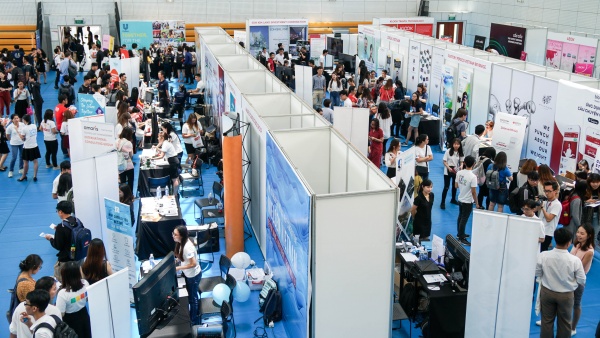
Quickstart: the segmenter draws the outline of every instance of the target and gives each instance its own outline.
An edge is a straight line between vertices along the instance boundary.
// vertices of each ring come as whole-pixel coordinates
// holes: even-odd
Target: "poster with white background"
[[[513,69],[494,64],[492,71],[492,77],[490,93],[488,120],[494,121],[497,113],[507,111],[506,105],[512,106],[512,102],[510,99],[512,70]]]
[[[430,86],[432,67],[433,47],[425,44],[421,44],[421,49],[419,53],[420,66],[419,71],[419,83],[425,83],[428,89]],[[429,103],[426,107],[430,107]]]
[[[408,66],[408,80],[406,85],[407,89],[407,93],[411,93],[416,92],[419,81],[420,69],[420,55],[421,43],[411,40],[409,48],[409,58],[407,68]]]
[[[472,70],[463,68],[459,68],[459,69],[456,87],[456,109],[461,108],[465,109],[471,113],[471,106],[470,106],[472,90],[473,82],[473,74]],[[470,122],[470,115],[468,119]]]
[[[521,157],[521,151],[523,144],[527,120],[526,117],[503,113],[499,113],[496,117],[494,129],[494,136],[492,140],[492,145],[496,150],[498,152],[505,152],[508,158],[507,165],[511,172],[515,172],[518,168],[519,161]]]
[[[526,146],[526,158],[534,159],[539,164],[543,164],[550,165],[550,161],[552,150],[552,142],[554,131],[553,122],[555,118],[558,87],[558,82],[540,77],[535,78],[532,100],[535,107],[535,113],[530,115],[528,139]]]
[[[399,153],[397,160],[397,167],[395,180],[400,190],[399,195],[398,214],[400,223],[405,230],[410,218],[410,210],[412,207],[414,199],[414,179],[415,163],[416,159],[415,154],[415,148],[411,147],[405,151]]]
[[[507,103],[506,110],[508,112],[516,115],[525,117],[527,120],[527,125],[525,131],[525,138],[524,142],[527,142],[529,130],[530,118],[536,111],[536,106],[531,99],[533,94],[534,75],[520,71],[514,70],[512,76],[511,92],[512,110]],[[525,156],[525,149],[523,149],[521,155]]]
[[[440,101],[441,89],[442,71],[444,64],[444,50],[441,48],[433,47],[432,55],[431,72],[431,79],[428,87],[429,97],[427,104],[428,111],[432,105],[436,104],[441,107]],[[440,109],[440,113],[444,112]]]

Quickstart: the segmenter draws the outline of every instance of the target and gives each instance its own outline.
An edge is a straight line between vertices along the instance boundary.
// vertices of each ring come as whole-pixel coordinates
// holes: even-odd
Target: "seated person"
[[[189,95],[187,102],[188,107],[191,104],[190,101],[193,97],[197,99],[196,103],[199,104],[204,104],[204,95],[205,85],[201,78],[201,74],[195,74],[195,79],[197,83],[196,88],[188,91]]]

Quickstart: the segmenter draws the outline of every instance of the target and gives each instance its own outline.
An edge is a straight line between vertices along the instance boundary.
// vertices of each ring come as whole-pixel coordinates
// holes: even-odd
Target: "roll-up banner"
[[[397,160],[397,167],[395,180],[400,190],[399,194],[398,215],[399,222],[404,229],[407,229],[410,217],[410,211],[412,207],[414,199],[415,183],[414,185],[415,167],[415,148],[411,147],[405,151],[399,153]]]
[[[535,112],[529,115],[529,127],[528,138],[526,148],[527,149],[525,158],[530,158],[535,159],[538,164],[543,164],[550,165],[550,161],[552,152],[552,143],[554,132],[553,120],[555,120],[558,86],[559,82],[540,77],[536,77],[534,83],[532,102]]]
[[[454,84],[456,68],[445,64],[442,68],[441,87],[441,96],[440,105],[443,109],[440,114],[445,114],[445,111],[448,110],[454,112]]]
[[[513,172],[517,171],[520,167],[518,166],[521,155],[527,121],[526,117],[504,113],[499,113],[496,117],[494,129],[494,136],[492,140],[492,145],[496,150],[498,152],[505,152],[508,158],[507,167]]]
[[[471,99],[471,95],[473,87],[473,73],[470,69],[466,69],[460,68],[458,74],[458,79],[456,87],[457,90],[456,95],[456,108],[463,108],[470,112],[471,112],[471,104],[470,106]]]
[[[492,23],[490,30],[490,42],[489,46],[497,50],[500,55],[504,55],[516,59],[520,59],[522,51],[525,51],[525,44],[526,28],[500,24]]]
[[[378,58],[378,54],[380,43],[380,38],[379,31],[375,31],[373,28],[360,25],[358,29],[358,56],[360,59],[365,61],[365,64],[369,71],[376,70],[376,65]]]

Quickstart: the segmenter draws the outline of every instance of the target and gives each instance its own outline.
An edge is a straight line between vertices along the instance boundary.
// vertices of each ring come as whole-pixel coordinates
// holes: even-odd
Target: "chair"
[[[185,194],[194,191],[199,191],[201,197],[205,193],[204,191],[202,173],[202,160],[198,159],[198,162],[196,166],[197,174],[196,176],[192,175],[191,170],[191,166],[186,165],[181,167],[184,168],[184,172],[180,174],[181,182],[181,196],[185,198],[190,196],[185,196]],[[193,186],[190,184],[196,182]],[[191,189],[186,189],[186,188],[194,187]]]
[[[212,200],[212,201],[207,198],[199,198],[194,201],[195,206],[194,207],[194,217],[196,220],[196,206],[200,208],[201,212],[203,208],[208,207],[216,207],[218,203],[221,199],[223,190],[223,186],[218,182],[214,181],[212,189],[212,192],[214,196]]]
[[[200,299],[199,306],[199,314],[200,318],[204,318],[212,316],[221,312],[222,305],[218,305],[218,304],[214,302],[213,297],[205,297]],[[230,289],[230,293],[228,301],[230,305],[233,301],[233,291],[237,283],[234,277],[229,274],[227,274],[226,278],[225,283]]]
[[[193,326],[192,330],[195,335],[194,337],[210,337],[231,338],[235,338],[237,333],[236,331],[234,318],[233,315],[233,310],[229,302],[224,301],[220,309],[221,323],[208,324],[198,325]],[[230,328],[233,328],[233,335],[234,336],[230,337]]]
[[[214,263],[214,254],[213,243],[210,228],[205,230],[196,232],[197,253],[199,254],[206,253],[210,253],[212,258],[209,260],[203,260],[206,262]]]
[[[212,208],[207,209],[203,209],[201,214],[200,223],[204,223],[205,219],[210,218],[217,218],[215,219],[223,218],[224,220],[224,206],[222,209]]]
[[[170,176],[163,176],[165,177],[156,178],[152,178],[152,177],[148,178],[148,180],[149,192],[153,195],[157,194],[156,193],[158,188],[161,187],[161,191],[164,193],[166,185],[167,186],[171,187],[172,182]],[[175,193],[174,191],[173,194]]]
[[[201,278],[198,288],[199,293],[201,294],[205,292],[212,292],[215,286],[221,283],[225,283],[226,278],[228,274],[230,268],[232,264],[229,258],[225,255],[221,255],[219,262],[220,273],[218,276],[206,277]]]

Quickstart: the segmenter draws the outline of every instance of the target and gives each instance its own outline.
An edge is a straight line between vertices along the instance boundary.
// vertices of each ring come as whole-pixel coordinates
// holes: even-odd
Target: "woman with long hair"
[[[588,185],[586,181],[577,181],[569,196],[566,197],[570,200],[569,207],[569,214],[571,218],[568,225],[562,224],[566,227],[572,232],[575,237],[577,230],[582,223],[583,211],[585,207],[584,201],[588,199]]]
[[[118,140],[116,141],[115,146],[116,150],[126,163],[124,167],[119,168],[119,177],[120,183],[127,183],[133,192],[134,180],[134,165],[132,161],[133,153],[133,146],[132,142],[133,138],[133,132],[131,128],[124,128],[121,133]]]
[[[400,141],[395,138],[391,140],[388,150],[385,155],[384,160],[387,170],[386,174],[389,178],[393,178],[396,176],[397,160],[398,153],[399,153],[401,148],[400,145]]]
[[[459,138],[455,138],[452,143],[451,148],[447,149],[445,153],[443,158],[444,170],[444,186],[442,194],[442,200],[440,206],[441,209],[445,209],[445,205],[446,195],[450,187],[450,183],[452,182],[452,192],[450,204],[459,204],[456,198],[457,189],[455,186],[456,178],[456,174],[461,166],[462,162],[464,159],[464,154],[462,148],[461,140]]]
[[[91,338],[91,327],[89,314],[86,307],[87,301],[87,288],[89,284],[86,280],[82,278],[80,266],[74,261],[65,262],[61,272],[62,285],[58,292],[56,302],[56,306],[62,314],[62,320],[71,327],[80,338]]]
[[[591,204],[596,203],[600,201],[600,174],[594,173],[588,174],[587,185],[588,188],[586,194],[586,204]],[[585,207],[583,212],[584,214],[582,221],[582,223],[590,223],[593,228],[595,233],[598,234],[600,227],[598,219],[599,219],[599,211],[600,207]]]
[[[540,176],[540,183],[543,184],[546,182],[551,181],[557,182],[557,181],[548,165],[544,164],[540,164],[537,169],[538,172]],[[543,191],[543,188],[542,190],[539,191]]]
[[[42,49],[38,48],[35,52],[34,57],[35,68],[37,72],[39,77],[43,76],[45,85],[47,83],[46,66],[47,61],[48,63],[46,52]]]
[[[498,172],[499,189],[493,189],[489,187],[489,194],[490,204],[487,210],[494,211],[496,205],[498,205],[498,212],[502,213],[504,205],[508,202],[508,187],[507,180],[510,181],[513,179],[511,171],[507,168],[507,156],[505,152],[499,152],[496,156],[493,163],[488,166],[486,173],[491,170]]]
[[[181,146],[181,140],[175,131],[172,125],[168,122],[162,122],[161,127],[162,131],[167,133],[170,136],[172,144],[177,154],[178,159],[180,164],[183,154],[183,150]]]
[[[368,136],[369,142],[368,153],[369,151],[368,158],[380,169],[384,138],[384,134],[380,126],[379,119],[373,118],[370,123],[369,133]]]
[[[329,92],[333,107],[338,107],[340,104],[340,91],[344,89],[343,86],[342,82],[339,77],[337,73],[333,73],[331,76],[331,79],[327,88]]]
[[[62,139],[62,143],[63,147],[67,149],[67,157],[71,158],[70,157],[70,152],[69,131],[68,120],[69,120],[75,117],[74,116],[72,109],[68,109],[64,111],[63,116],[63,120],[60,131]]]
[[[57,159],[58,145],[58,141],[56,136],[58,132],[56,128],[56,124],[53,119],[54,118],[54,114],[52,109],[47,109],[45,112],[43,121],[40,125],[39,130],[43,131],[44,138],[44,142],[46,150],[45,156],[46,168],[55,167],[53,168],[58,169]]]
[[[187,228],[183,225],[178,225],[173,232],[173,239],[176,243],[174,253],[177,261],[181,263],[176,269],[178,271],[182,271],[186,283],[186,287],[188,294],[188,301],[190,309],[190,316],[191,324],[195,325],[199,324],[198,311],[198,287],[201,277],[201,268],[198,260],[196,248],[189,236]]]
[[[13,98],[15,102],[15,112],[21,119],[26,115],[30,100],[31,100],[31,95],[25,85],[23,81],[18,81],[18,88],[14,91]]]
[[[579,161],[577,165],[578,171],[582,171],[589,174],[590,170],[590,167],[588,161],[584,159],[583,159]]]
[[[415,144],[415,148],[416,162],[415,169],[419,175],[424,180],[428,179],[429,173],[429,169],[428,162],[433,161],[433,154],[431,148],[428,144],[429,143],[429,139],[427,134],[420,134],[416,140]]]
[[[7,137],[10,141],[11,160],[9,164],[9,171],[8,176],[9,178],[13,177],[13,172],[16,161],[19,160],[19,170],[23,170],[23,160],[22,156],[23,150],[23,146],[24,142],[21,138],[21,130],[23,129],[24,125],[20,123],[21,119],[16,113],[11,116],[12,122],[6,129],[6,133]]]
[[[72,181],[72,177],[70,173],[67,172],[60,175],[57,187],[57,198],[58,202],[65,201],[67,200],[67,196],[70,190],[71,191],[73,187]]]
[[[594,249],[595,247],[594,242],[595,234],[594,230],[590,224],[586,223],[578,227],[575,235],[575,239],[573,242],[573,246],[570,252],[573,255],[579,258],[582,262],[582,263],[586,276],[591,267],[594,255]],[[574,292],[573,311],[573,315],[571,324],[572,336],[576,334],[576,328],[582,312],[581,305],[582,296],[586,285],[578,284],[577,288]]]
[[[131,95],[130,96],[127,100],[129,107],[136,107],[138,102],[139,96],[139,92],[138,87],[133,87],[131,91]]]
[[[86,258],[81,268],[82,274],[85,280],[91,285],[100,280],[107,277],[113,273],[111,265],[107,260],[105,247],[103,241],[98,238],[93,238],[89,245]]]
[[[419,192],[417,196],[414,200],[411,212],[413,219],[413,234],[419,237],[421,241],[428,241],[431,233],[432,222],[431,219],[431,212],[434,201],[434,195],[432,191],[433,187],[432,181],[428,179],[423,179],[423,180],[419,187]]]
[[[27,294],[35,289],[35,281],[33,275],[37,274],[42,268],[43,261],[39,255],[35,254],[29,254],[24,260],[19,263],[20,272],[17,278],[17,287],[15,293],[20,303],[25,300]]]
[[[186,163],[191,163],[196,150],[196,148],[203,146],[201,136],[205,133],[200,123],[197,119],[197,115],[193,113],[188,116],[188,118],[182,129],[182,136],[184,144],[186,149],[187,157]]]
[[[383,147],[382,151],[385,151],[385,146],[387,142],[391,137],[391,130],[392,122],[391,113],[386,103],[381,101],[378,106],[378,109],[376,117],[379,119],[381,128],[383,132],[384,136]],[[383,152],[382,155],[386,155]]]
[[[418,129],[421,118],[424,112],[423,105],[420,100],[418,92],[414,92],[410,103],[411,107],[411,111],[406,114],[410,117],[410,121],[407,133],[407,136],[404,145],[407,146],[410,139],[411,141],[411,136],[414,129],[414,136],[415,140],[419,137]]]
[[[5,171],[7,168],[4,164],[8,155],[10,151],[8,145],[8,139],[6,134],[6,130],[2,124],[0,122],[0,171]]]
[[[179,171],[178,173],[180,162],[177,153],[172,142],[171,136],[165,131],[161,131],[158,135],[159,144],[155,146],[157,151],[157,155],[152,158],[157,159],[167,158],[169,165],[169,175],[172,180],[173,190],[173,195],[178,196],[179,178]]]
[[[129,121],[131,120],[131,116],[129,112],[126,111],[124,112],[118,116],[117,120],[117,124],[115,127],[115,135],[117,139],[118,139],[124,129],[129,129],[130,125]]]
[[[23,156],[22,156],[24,164],[23,169],[22,177],[17,180],[22,181],[27,180],[27,175],[29,167],[29,162],[33,162],[33,181],[37,183],[37,174],[39,165],[38,160],[41,156],[37,142],[37,134],[38,130],[35,124],[31,124],[31,116],[26,114],[23,118],[25,126],[21,131],[22,135],[21,136],[24,142]]]
[[[535,160],[531,159],[527,159],[523,164],[517,174],[517,186],[520,187],[527,182],[527,176],[530,172],[538,170],[537,169],[537,164]]]
[[[390,77],[389,79],[385,80],[385,84],[380,88],[379,95],[379,101],[388,102],[394,100],[394,94],[395,94],[393,81]]]
[[[131,226],[133,227],[135,223],[134,210],[134,202],[135,198],[131,189],[128,184],[120,184],[119,189],[119,202],[130,206],[130,210]]]
[[[368,108],[373,102],[370,90],[368,90],[365,86],[361,94],[358,104],[359,107],[364,108]]]

